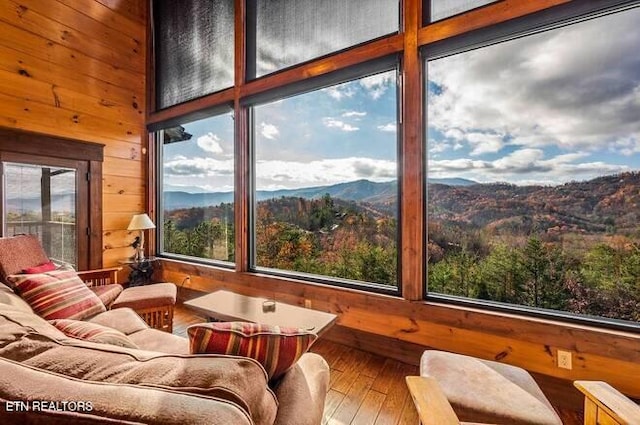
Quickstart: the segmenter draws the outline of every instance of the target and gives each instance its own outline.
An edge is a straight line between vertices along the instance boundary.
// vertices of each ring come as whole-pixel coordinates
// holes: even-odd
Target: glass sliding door
[[[31,234],[37,235],[48,255],[52,260],[77,266],[77,237],[76,220],[77,170],[72,168],[13,162],[2,162],[3,180],[3,211],[4,235]]]

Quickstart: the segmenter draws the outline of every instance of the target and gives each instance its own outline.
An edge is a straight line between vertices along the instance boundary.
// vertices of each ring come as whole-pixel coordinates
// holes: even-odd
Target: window
[[[640,201],[640,62],[636,51],[640,41],[640,7],[446,57],[431,58],[427,61],[428,187],[428,286],[429,292],[629,321],[640,321],[640,239],[638,209]]]
[[[425,23],[438,21],[491,3],[498,1],[496,0],[425,0],[424,10],[425,15],[424,19]]]
[[[300,63],[396,32],[399,27],[399,0],[295,0],[272,0],[268,1],[250,0],[247,3],[251,48],[247,66],[255,68],[248,71],[249,78],[259,77]]]
[[[395,69],[344,83],[258,105],[253,108],[254,166],[254,264],[256,268],[300,272],[319,277],[337,277],[347,280],[378,284],[387,289],[397,288],[397,157],[398,141],[397,118],[397,78]]]
[[[38,236],[47,255],[53,260],[59,263],[67,263],[77,267],[76,220],[76,182],[77,176],[76,169],[7,162],[1,164],[4,177],[4,235],[33,234]]]
[[[13,130],[0,129],[0,217],[2,221],[0,228],[3,237],[25,233],[37,235],[46,253],[56,261],[68,263],[80,270],[101,268],[103,263],[102,222],[102,173],[103,145]]]
[[[178,1],[168,0],[153,0],[156,89],[156,101],[158,110],[233,86],[234,52],[234,0],[182,0]]]
[[[162,195],[160,201],[162,214],[161,237],[163,254],[173,254],[232,263],[235,256],[234,201],[234,155],[233,116],[229,113],[166,129],[160,134],[162,165]]]

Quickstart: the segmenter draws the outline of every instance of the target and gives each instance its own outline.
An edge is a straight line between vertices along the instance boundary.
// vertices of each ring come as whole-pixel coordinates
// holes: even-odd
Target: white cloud
[[[336,100],[341,101],[342,99],[349,98],[353,97],[355,95],[355,91],[347,85],[348,84],[343,84],[322,89],[325,92],[331,97]]]
[[[468,144],[472,154],[477,156],[497,152],[507,144],[530,148],[545,148],[552,145],[564,151],[585,150],[592,152],[602,150],[628,155],[640,152],[640,56],[636,54],[640,39],[637,23],[640,18],[640,8],[532,36],[432,61],[428,67],[429,80],[439,88],[428,96],[429,124],[448,138]]]
[[[428,164],[430,177],[436,178],[447,177],[463,177],[472,179],[479,182],[506,181],[519,184],[558,184],[558,182],[580,179],[589,179],[597,176],[628,171],[629,167],[625,165],[611,164],[602,161],[582,162],[576,162],[590,155],[584,152],[557,155],[548,159],[544,159],[544,151],[540,149],[524,148],[492,161],[479,160],[468,158],[438,160],[432,157]]]
[[[278,160],[256,161],[256,177],[258,189],[263,190],[267,189],[271,190],[284,188],[328,185],[361,179],[367,179],[373,181],[389,181],[397,178],[397,166],[395,161],[360,157],[350,157],[346,158],[326,159],[311,161],[282,161]]]
[[[376,100],[382,96],[395,82],[395,71],[389,71],[383,73],[372,75],[359,80],[359,84],[366,89],[369,95],[372,99]]]
[[[234,163],[233,158],[221,160],[212,158],[197,157],[195,158],[181,158],[168,161],[164,163],[164,171],[167,176],[209,177],[214,176],[231,176],[233,179]]]
[[[377,126],[377,129],[384,132],[394,132],[398,129],[397,128],[395,123],[387,123],[389,124],[381,125]]]
[[[359,130],[359,128],[351,125],[342,121],[329,117],[325,117],[322,121],[325,126],[329,128],[336,128],[346,132],[351,132]]]
[[[277,127],[275,125],[262,122],[260,125],[261,127],[261,132],[262,136],[266,138],[271,140],[275,140],[279,135],[279,131]]]
[[[347,111],[342,114],[342,117],[363,117],[367,115],[367,112],[351,111]]]
[[[202,149],[207,152],[215,154],[222,154],[223,150],[221,146],[221,139],[216,135],[210,132],[202,136],[198,137],[197,141],[197,145]]]

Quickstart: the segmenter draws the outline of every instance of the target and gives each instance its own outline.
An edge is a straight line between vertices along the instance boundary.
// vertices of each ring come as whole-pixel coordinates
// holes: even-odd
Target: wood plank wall
[[[145,185],[144,177],[146,134],[144,125],[145,113],[146,0],[3,0],[0,4],[0,126],[105,144],[105,158],[103,166],[103,260],[105,266],[117,264],[117,260],[131,255],[132,249],[127,246],[135,237],[125,230],[132,215],[145,210]]]

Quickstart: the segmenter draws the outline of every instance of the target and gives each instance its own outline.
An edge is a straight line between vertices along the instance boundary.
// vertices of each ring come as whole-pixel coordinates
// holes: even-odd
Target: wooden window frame
[[[78,270],[99,269],[103,266],[102,249],[102,180],[103,144],[75,140],[10,129],[0,128],[0,160],[12,162],[26,162],[41,165],[52,165],[77,169],[76,192],[77,266]]]
[[[170,124],[186,120],[226,104],[233,104],[235,117],[236,187],[235,199],[236,217],[236,273],[245,273],[258,282],[265,277],[259,273],[253,273],[250,268],[251,192],[251,170],[248,99],[292,85],[303,84],[307,80],[333,73],[345,72],[364,63],[392,55],[400,55],[401,82],[400,95],[400,193],[400,222],[399,271],[402,298],[408,301],[424,300],[427,295],[425,288],[426,276],[426,157],[424,111],[423,66],[422,51],[426,49],[440,49],[444,43],[467,44],[479,39],[498,28],[505,34],[517,32],[532,25],[539,25],[633,2],[629,0],[597,0],[590,2],[567,0],[542,0],[536,1],[500,0],[436,22],[423,24],[423,0],[402,0],[400,32],[332,54],[253,80],[246,80],[246,9],[244,0],[235,0],[235,82],[234,87],[158,111],[147,110],[147,127],[151,131]],[[148,105],[155,105],[152,23],[148,24],[147,85]],[[149,207],[156,209],[157,195],[154,179],[149,181],[148,191]],[[157,175],[157,170],[150,170],[151,175]],[[296,281],[295,277],[282,279]]]

